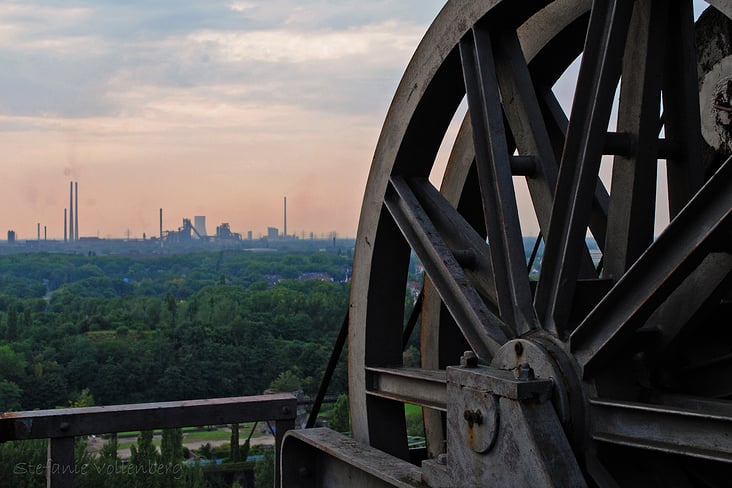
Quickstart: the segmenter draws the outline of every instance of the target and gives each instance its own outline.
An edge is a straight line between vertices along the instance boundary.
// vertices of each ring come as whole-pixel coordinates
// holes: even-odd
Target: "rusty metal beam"
[[[600,442],[633,447],[713,460],[732,464],[732,404],[725,401],[707,401],[699,408],[646,404],[634,402],[600,399],[589,399],[590,411],[591,437]]]
[[[446,370],[432,370],[413,368],[366,368],[367,374],[367,394],[404,402],[443,411],[447,408]]]

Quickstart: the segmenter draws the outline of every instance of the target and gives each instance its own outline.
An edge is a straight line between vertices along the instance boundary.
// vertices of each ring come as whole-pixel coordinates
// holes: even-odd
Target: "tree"
[[[334,405],[328,425],[332,429],[338,432],[350,432],[350,417],[348,399],[347,395],[341,394]]]
[[[8,341],[15,341],[18,337],[18,319],[17,310],[15,304],[12,304],[9,309],[7,315],[7,319],[6,336]]]
[[[103,445],[99,453],[99,459],[107,461],[116,461],[118,458],[118,441],[117,434],[112,434],[108,442]]]
[[[288,393],[297,391],[302,389],[302,385],[303,379],[295,372],[291,368],[278,375],[276,379],[271,382],[269,389],[278,392]]]
[[[158,463],[160,459],[153,442],[153,431],[141,431],[137,440],[137,445],[131,446],[130,465],[134,467],[131,471],[134,475],[133,486],[141,488],[158,488],[160,479],[155,474],[155,467]]]
[[[31,310],[29,306],[26,306],[23,312],[23,326],[27,331],[32,325],[32,319]]]
[[[86,407],[90,407],[95,405],[93,396],[88,388],[84,388],[79,394],[77,398],[69,401],[69,407],[72,408]]]
[[[161,487],[168,488],[174,488],[177,484],[177,478],[182,471],[183,451],[182,441],[183,437],[182,430],[179,428],[175,429],[165,429],[162,434],[160,460],[164,467],[160,482]]]
[[[0,380],[0,412],[15,411],[21,410],[22,389],[15,383],[7,380]]]
[[[3,488],[42,488],[46,486],[45,471],[36,469],[39,466],[44,466],[47,461],[47,446],[48,442],[45,438],[40,440],[18,441],[0,443],[0,478]]]
[[[264,451],[264,459],[256,463],[254,470],[255,488],[271,488],[274,484],[274,466],[275,458],[273,449],[268,449]]]
[[[183,436],[181,428],[175,429],[165,429],[162,434],[160,460],[163,464],[170,465],[183,461],[183,448],[182,444]]]
[[[170,325],[173,326],[175,325],[177,308],[177,304],[175,298],[169,291],[165,296],[164,300],[166,308],[170,315]]]
[[[0,378],[6,379],[17,383],[21,383],[26,376],[25,368],[26,370],[27,363],[23,354],[15,351],[10,345],[2,345],[0,348]]]

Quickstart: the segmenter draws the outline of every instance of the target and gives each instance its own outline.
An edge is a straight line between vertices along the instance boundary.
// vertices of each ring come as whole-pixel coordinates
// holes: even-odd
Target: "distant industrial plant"
[[[164,208],[159,208],[159,234],[155,236],[147,236],[144,232],[141,239],[131,239],[129,231],[126,239],[102,239],[97,236],[81,237],[79,230],[80,226],[79,207],[79,181],[70,181],[69,186],[69,206],[63,209],[63,244],[72,246],[82,241],[86,243],[106,241],[138,241],[153,242],[162,246],[167,244],[200,243],[208,242],[229,243],[255,241],[252,230],[248,230],[244,238],[241,233],[232,230],[230,223],[224,222],[215,227],[215,234],[209,235],[206,228],[206,215],[197,215],[192,218],[183,218],[181,226],[174,230],[165,230],[163,224]],[[290,235],[287,231],[287,196],[283,200],[283,229],[281,233],[278,227],[268,226],[266,234],[259,237],[256,241],[261,242],[273,242],[305,240],[307,234],[303,231],[299,237],[295,234]],[[7,231],[7,244],[23,243],[32,245],[39,243],[46,242],[50,245],[59,245],[60,241],[53,239],[49,240],[47,234],[47,226],[43,226],[42,234],[40,221],[37,225],[37,234],[34,239],[25,238],[22,242],[17,233],[12,229]],[[310,241],[327,239],[335,245],[336,233],[331,231],[326,238],[317,239],[313,232],[308,232],[308,237]]]

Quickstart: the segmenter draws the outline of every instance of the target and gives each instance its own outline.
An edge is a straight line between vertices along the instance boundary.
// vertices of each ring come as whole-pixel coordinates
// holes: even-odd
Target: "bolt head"
[[[535,378],[534,372],[532,368],[530,367],[528,363],[521,363],[514,371],[516,378],[522,380],[531,380]]]
[[[460,359],[460,366],[464,368],[472,368],[477,367],[478,363],[478,359],[473,351],[465,351]]]

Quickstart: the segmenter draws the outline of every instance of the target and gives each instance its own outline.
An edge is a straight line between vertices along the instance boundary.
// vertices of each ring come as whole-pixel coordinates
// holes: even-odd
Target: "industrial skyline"
[[[101,235],[97,232],[90,231],[80,234],[79,206],[79,181],[70,181],[69,186],[69,206],[63,208],[62,229],[61,235],[55,235],[53,229],[49,235],[48,228],[54,229],[54,222],[35,222],[36,235],[24,235],[16,230],[19,226],[12,222],[12,216],[6,223],[8,234],[13,236],[13,240],[21,241],[26,240],[54,240],[66,242],[74,242],[84,238],[105,238],[146,239],[157,238],[162,239],[169,234],[183,231],[189,234],[193,232],[198,239],[221,237],[219,233],[211,235],[206,231],[207,215],[194,215],[192,220],[188,217],[184,217],[177,222],[166,222],[165,217],[164,207],[157,209],[159,216],[159,229],[158,233],[145,231],[135,232],[128,226],[120,235]],[[274,225],[268,225],[264,231],[255,232],[252,228],[232,229],[228,220],[222,221],[220,225],[225,225],[225,232],[229,237],[234,236],[251,240],[257,238],[302,238],[325,237],[330,238],[338,234],[335,230],[317,234],[312,231],[304,229],[288,235],[287,206],[287,197],[283,196],[283,204],[282,231]],[[177,226],[178,222],[183,222],[183,228]],[[340,237],[352,237],[344,234]]]

